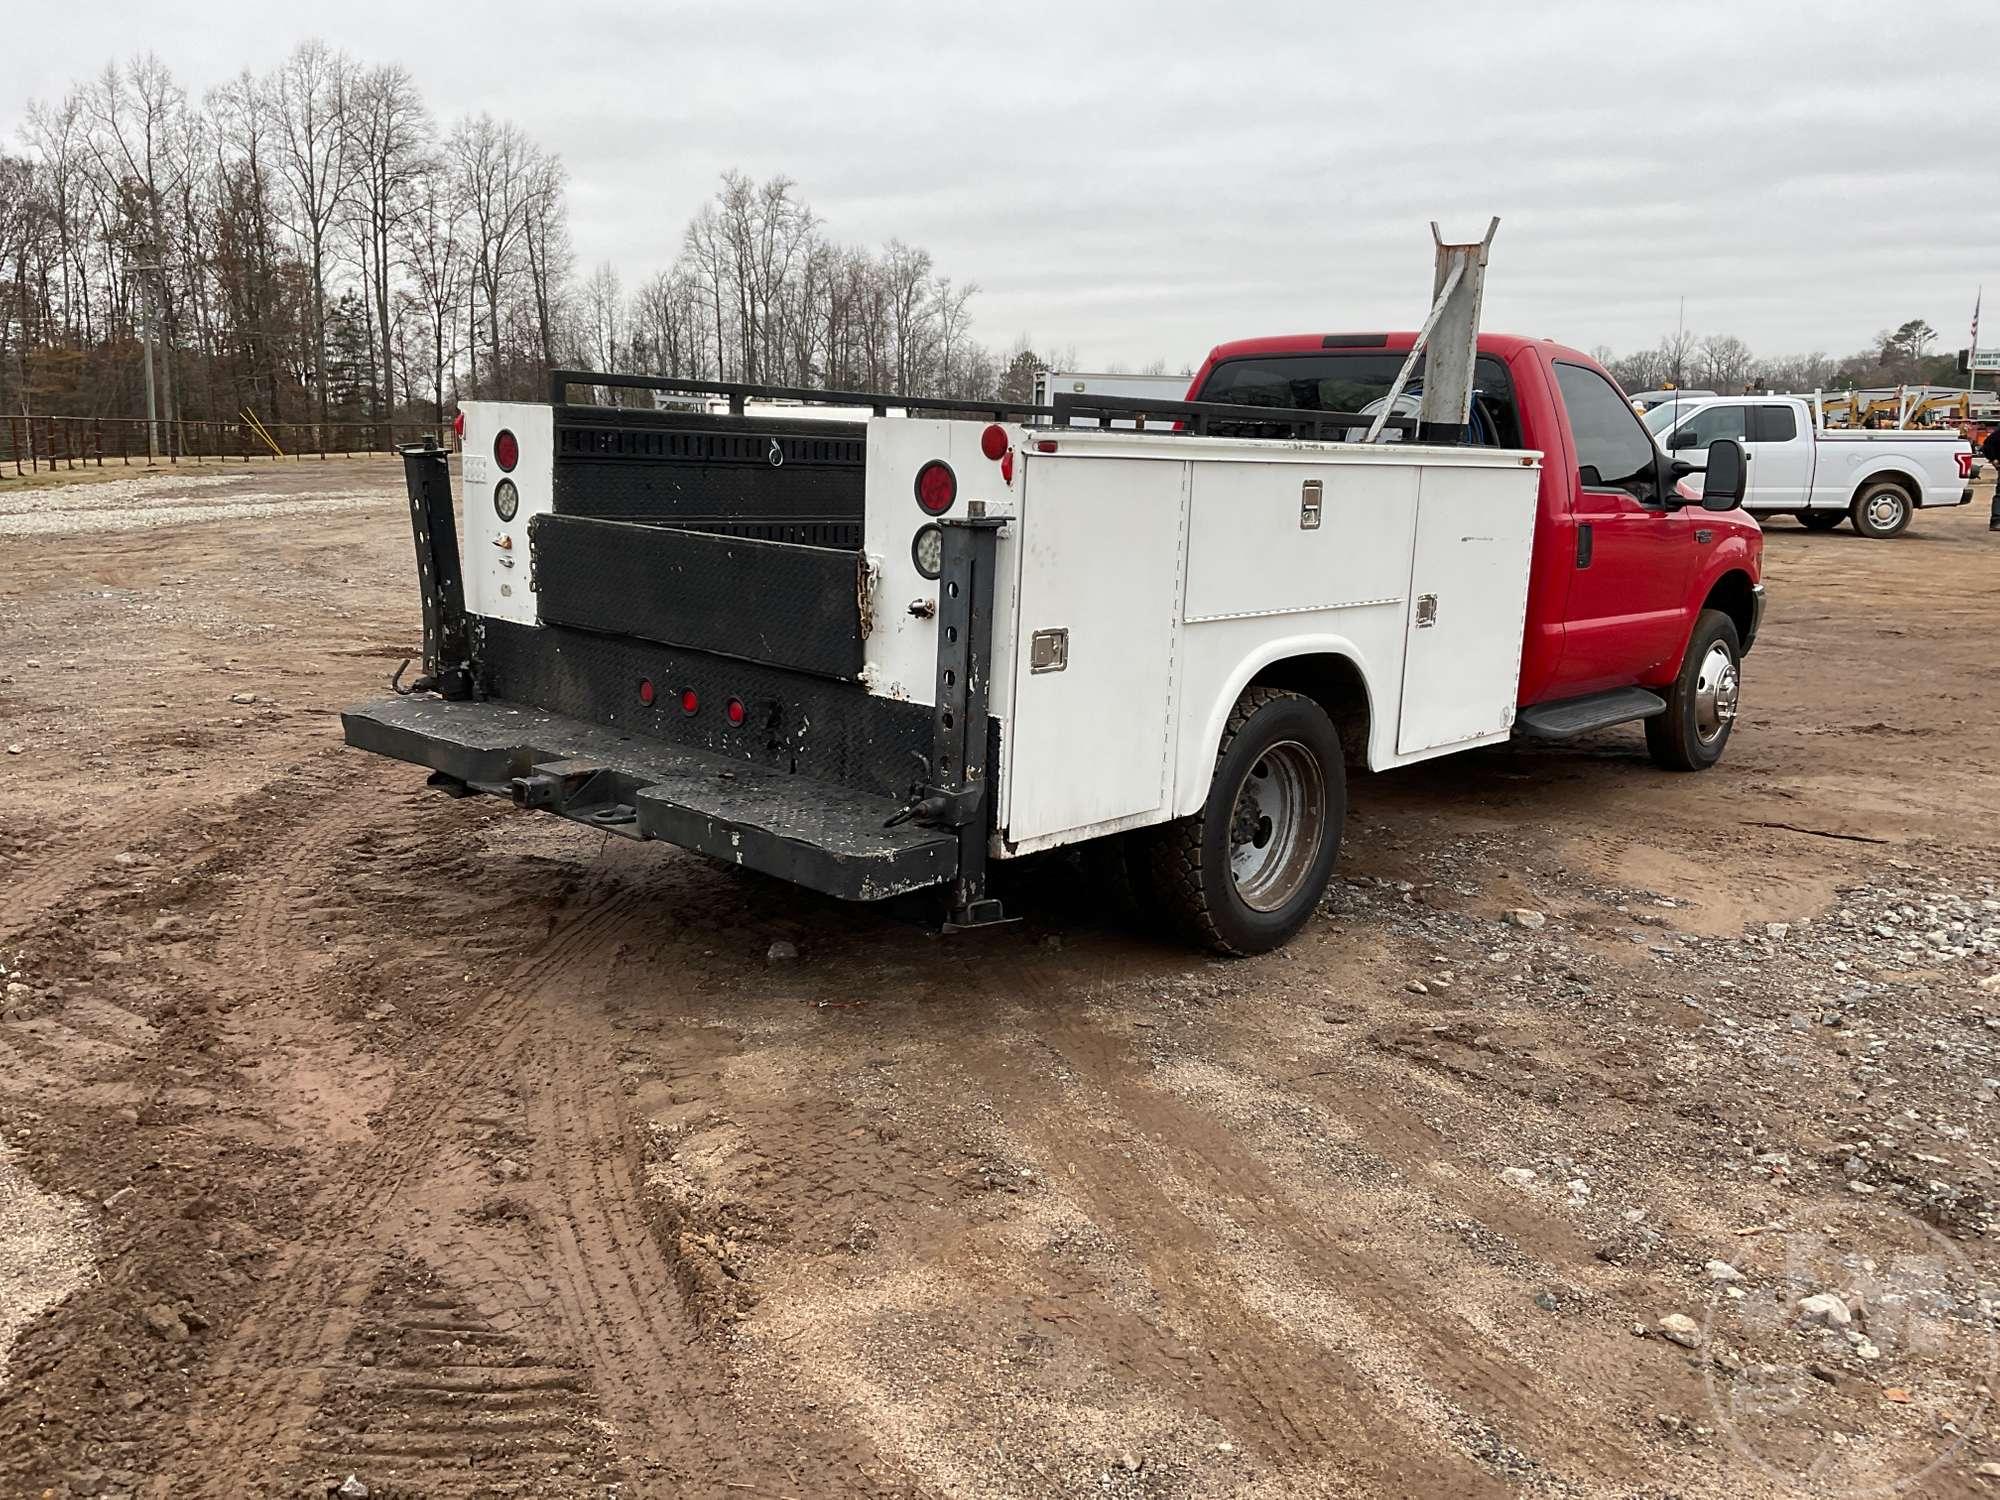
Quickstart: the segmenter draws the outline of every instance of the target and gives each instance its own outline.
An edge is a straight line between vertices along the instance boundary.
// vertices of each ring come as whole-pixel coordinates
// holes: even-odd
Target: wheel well
[[[1248,686],[1276,687],[1302,693],[1325,709],[1339,734],[1344,755],[1350,763],[1365,766],[1371,725],[1370,702],[1366,682],[1358,666],[1350,658],[1333,653],[1321,653],[1282,659],[1262,668]]]
[[[1874,484],[1881,482],[1892,483],[1905,491],[1914,506],[1921,499],[1921,486],[1914,478],[1900,471],[1887,470],[1874,472],[1859,481],[1850,501],[1858,501],[1864,491]]]
[[[1730,617],[1737,630],[1739,641],[1747,640],[1751,632],[1754,615],[1754,600],[1751,581],[1746,573],[1739,571],[1729,571],[1715,582],[1704,601],[1703,608],[1720,610]]]

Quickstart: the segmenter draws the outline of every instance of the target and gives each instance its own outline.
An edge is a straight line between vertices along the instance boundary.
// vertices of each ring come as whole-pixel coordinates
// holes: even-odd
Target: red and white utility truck
[[[953,926],[997,920],[988,862],[1081,843],[1116,861],[1191,938],[1230,954],[1275,948],[1308,921],[1331,878],[1345,817],[1347,760],[1377,771],[1523,735],[1559,738],[1640,720],[1655,760],[1681,770],[1712,766],[1726,747],[1762,605],[1759,527],[1741,512],[1742,448],[1729,440],[1710,448],[1698,504],[1674,490],[1691,465],[1658,451],[1620,390],[1589,357],[1547,342],[1476,334],[1487,241],[1439,246],[1433,310],[1421,334],[1310,335],[1227,344],[1209,356],[1185,401],[1058,393],[1047,409],[557,371],[548,403],[470,402],[465,409],[462,554],[444,451],[405,452],[424,613],[424,677],[342,716],[350,744],[426,767],[444,792],[498,794],[614,834],[664,840],[837,895],[866,900],[939,887]],[[731,413],[571,401],[576,391],[721,395]],[[752,404],[796,401],[874,409],[867,421],[804,421]]]

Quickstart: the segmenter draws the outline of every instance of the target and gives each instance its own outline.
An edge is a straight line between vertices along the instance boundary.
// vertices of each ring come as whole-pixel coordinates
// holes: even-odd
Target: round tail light
[[[638,685],[638,698],[642,705],[649,706],[655,701],[656,694],[654,685],[650,679],[642,679]]]
[[[694,689],[688,688],[683,690],[680,699],[680,705],[684,714],[693,715],[699,710],[699,699]]]
[[[742,701],[736,698],[730,698],[726,704],[726,717],[731,725],[741,726],[747,717],[747,711]]]
[[[928,514],[941,515],[950,509],[956,498],[956,483],[955,474],[948,464],[941,460],[930,460],[919,469],[915,482],[915,493],[918,504]]]
[[[511,430],[502,429],[497,435],[494,442],[494,459],[503,473],[511,473],[517,466],[520,454],[518,440]]]
[[[1004,427],[996,423],[990,425],[983,430],[981,438],[981,451],[988,460],[999,461],[1008,450],[1010,445],[1007,433]]]

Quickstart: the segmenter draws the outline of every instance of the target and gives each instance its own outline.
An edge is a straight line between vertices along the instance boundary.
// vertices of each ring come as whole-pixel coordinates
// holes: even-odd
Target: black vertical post
[[[938,810],[934,821],[957,828],[959,864],[951,887],[949,926],[973,926],[1001,920],[1000,904],[985,897],[988,842],[995,819],[988,762],[988,708],[997,532],[1004,521],[993,517],[946,518],[940,523],[942,534],[937,661],[934,703],[931,806]]]
[[[449,699],[465,699],[472,695],[471,637],[464,605],[460,555],[456,538],[447,452],[431,443],[403,450],[421,592],[424,627],[423,660],[426,677],[440,694]]]

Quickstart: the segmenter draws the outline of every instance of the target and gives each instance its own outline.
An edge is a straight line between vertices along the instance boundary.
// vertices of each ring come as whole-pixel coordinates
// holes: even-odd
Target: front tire
[[[1208,795],[1201,811],[1152,831],[1144,863],[1152,894],[1162,913],[1185,938],[1224,954],[1242,956],[1271,951],[1295,936],[1317,909],[1337,859],[1346,806],[1344,759],[1338,735],[1323,707],[1304,695],[1274,688],[1252,688],[1239,699],[1225,726]]]
[[[1829,532],[1837,527],[1849,517],[1845,511],[1821,510],[1810,510],[1798,513],[1798,519],[1805,529],[1816,532]]]
[[[1706,609],[1699,614],[1680,669],[1667,696],[1667,711],[1644,721],[1648,748],[1657,765],[1676,771],[1700,771],[1714,765],[1723,755],[1736,717],[1740,685],[1741,645],[1734,621],[1720,610]]]
[[[1913,515],[1914,505],[1909,492],[1899,482],[1880,480],[1865,483],[1856,494],[1850,509],[1856,532],[1871,539],[1889,539],[1899,534],[1909,525]]]

